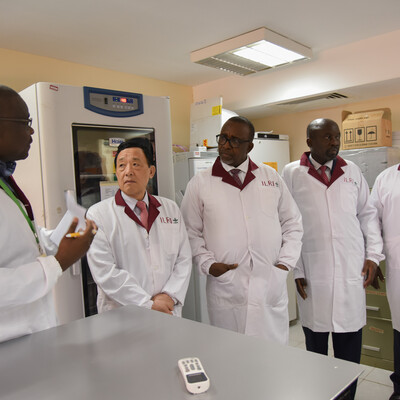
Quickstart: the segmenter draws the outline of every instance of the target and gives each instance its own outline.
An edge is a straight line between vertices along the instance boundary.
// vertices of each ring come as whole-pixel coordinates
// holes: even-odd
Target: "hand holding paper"
[[[75,231],[80,231],[85,230],[86,226],[85,216],[87,210],[75,201],[74,195],[72,190],[66,190],[65,193],[66,203],[67,207],[67,211],[58,225],[53,232],[50,238],[55,244],[59,245],[60,241],[64,237],[70,226],[74,218],[74,217],[78,218],[78,223]]]
[[[96,230],[96,226],[94,222],[88,219],[86,223],[86,228],[84,232],[79,232],[80,234],[76,239],[70,239],[64,236],[61,240],[59,244],[57,254],[56,252],[55,257],[63,271],[64,271],[70,266],[77,262],[81,258],[83,257],[89,248],[94,238]],[[68,234],[74,233],[78,223],[78,218],[73,218],[73,221],[68,230]]]

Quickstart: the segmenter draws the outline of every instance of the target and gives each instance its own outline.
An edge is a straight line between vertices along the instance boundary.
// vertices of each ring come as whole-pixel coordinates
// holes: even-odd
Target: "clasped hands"
[[[151,299],[153,302],[152,309],[157,311],[164,312],[164,313],[172,315],[173,313],[174,308],[175,304],[174,300],[167,294],[165,293],[161,293],[154,295]]]

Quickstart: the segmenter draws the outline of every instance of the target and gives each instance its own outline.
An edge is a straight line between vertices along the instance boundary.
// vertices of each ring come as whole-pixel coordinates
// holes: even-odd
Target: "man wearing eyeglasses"
[[[272,168],[265,165],[256,166],[247,155],[253,147],[254,129],[253,124],[244,117],[233,117],[225,123],[217,136],[219,156],[212,167],[194,176],[188,184],[182,204],[182,212],[185,219],[194,260],[202,273],[207,275],[207,299],[210,321],[213,325],[249,335],[261,337],[285,344],[288,342],[289,321],[288,314],[288,300],[286,282],[288,270],[293,269],[300,254],[302,231],[301,216],[296,205],[279,174]]]
[[[64,270],[81,258],[87,251],[94,236],[95,224],[88,220],[86,230],[80,238],[63,238],[58,248],[49,239],[50,232],[35,226],[31,205],[12,177],[17,161],[27,158],[34,131],[31,127],[32,122],[27,106],[17,92],[5,86],[0,86],[0,243],[0,342],[6,340],[55,326],[57,322],[51,290]],[[70,227],[69,232],[73,232],[77,225],[77,219]],[[49,254],[56,254],[46,256],[45,251]]]

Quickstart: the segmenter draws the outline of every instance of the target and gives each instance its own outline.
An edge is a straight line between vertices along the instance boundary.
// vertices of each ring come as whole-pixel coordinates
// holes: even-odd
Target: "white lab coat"
[[[206,287],[209,317],[213,325],[254,336],[266,338],[282,343],[288,343],[288,301],[286,281],[288,272],[275,267],[280,262],[289,268],[293,268],[300,254],[302,230],[301,217],[297,207],[280,176],[275,170],[265,165],[258,167],[250,161],[245,181],[250,182],[241,190],[235,185],[233,179],[223,168],[218,158],[213,167],[197,174],[189,182],[182,203],[181,210],[185,220],[195,262],[203,274],[207,274],[207,283]],[[209,267],[214,261],[230,264],[239,263],[238,268],[227,272],[219,277],[209,276]]]
[[[173,314],[180,316],[189,282],[191,270],[191,252],[184,223],[177,205],[171,200],[156,196],[152,197],[153,201],[160,203],[159,214],[152,225],[149,234],[144,227],[140,226],[125,213],[125,207],[116,203],[116,199],[121,196],[119,191],[115,197],[110,198],[93,205],[88,211],[87,216],[97,224],[98,231],[87,254],[90,269],[98,288],[98,295],[97,304],[99,312],[130,304],[136,304],[150,309],[153,305],[152,296],[162,292],[167,294],[177,302]]]
[[[14,201],[0,188],[0,315],[0,341],[3,341],[52,327],[58,324],[51,290],[62,273],[62,269],[57,261],[53,256],[41,257],[33,234],[26,220]],[[38,228],[37,231],[40,238],[42,247],[50,254],[55,252],[56,246],[48,239],[51,232]]]
[[[298,295],[299,312],[302,325],[316,332],[356,332],[366,324],[366,316],[365,291],[363,287],[363,278],[361,274],[365,259],[369,259],[378,264],[384,258],[382,254],[382,242],[376,210],[369,200],[369,188],[359,168],[353,163],[338,157],[328,188],[322,181],[317,171],[312,167],[308,158],[308,153],[304,153],[301,160],[290,163],[283,168],[282,175],[302,214],[304,230],[302,253],[294,273],[295,278],[305,278],[307,283],[306,291],[308,296],[305,301]]]
[[[390,306],[392,318],[392,323],[395,330],[400,331],[400,165],[396,165],[385,170],[377,177],[372,191],[371,198],[374,205],[377,209],[382,229],[384,245],[384,251],[386,258],[386,282],[387,294]]]

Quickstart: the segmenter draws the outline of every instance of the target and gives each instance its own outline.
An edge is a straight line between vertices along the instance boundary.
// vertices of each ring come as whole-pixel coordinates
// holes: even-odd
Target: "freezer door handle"
[[[372,311],[379,311],[380,309],[380,307],[372,306],[368,306],[367,304],[366,308],[367,310]]]
[[[73,276],[77,276],[81,275],[81,265],[80,261],[79,261],[75,263],[70,267],[71,275]]]
[[[363,349],[372,351],[376,352],[380,352],[380,348],[378,347],[366,345],[362,345],[362,347]]]

